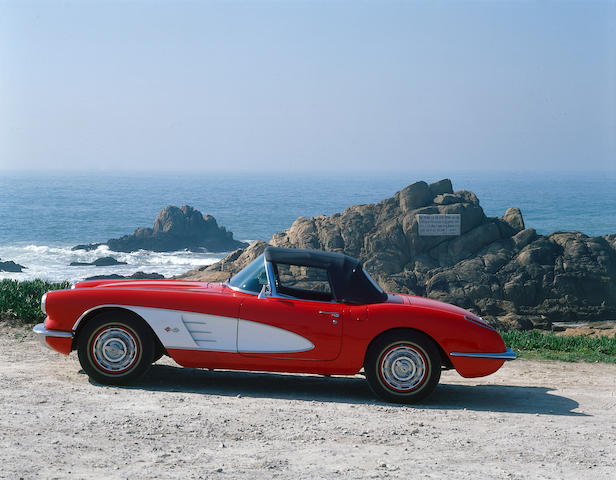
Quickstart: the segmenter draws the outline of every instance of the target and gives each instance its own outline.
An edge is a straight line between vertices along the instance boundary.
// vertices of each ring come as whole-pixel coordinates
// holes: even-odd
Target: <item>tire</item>
[[[400,403],[414,403],[423,399],[433,392],[439,382],[441,373],[441,359],[439,351],[433,340],[426,335],[419,332],[409,331],[391,331],[374,340],[367,350],[364,368],[368,383],[373,392],[379,397],[389,402]]]
[[[156,340],[154,343],[154,354],[153,358],[152,363],[154,363],[161,359],[162,357],[166,355],[166,351],[165,349],[160,342]]]
[[[98,315],[89,321],[80,333],[77,342],[78,355],[81,366],[91,379],[102,384],[118,385],[131,383],[147,372],[151,365],[155,352],[155,343],[149,328],[140,320],[123,313],[113,312],[107,312]]]

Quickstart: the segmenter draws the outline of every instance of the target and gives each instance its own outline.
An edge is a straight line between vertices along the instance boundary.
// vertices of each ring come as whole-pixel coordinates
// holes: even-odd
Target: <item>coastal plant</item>
[[[43,294],[50,290],[67,289],[71,286],[69,282],[50,282],[42,280],[22,281],[8,279],[0,280],[0,319],[25,324],[32,324],[37,323],[43,320],[45,316],[41,310],[41,298]]]
[[[566,361],[575,361],[598,362],[616,363],[616,336],[609,337],[605,336],[593,337],[585,335],[567,336],[560,336],[553,333],[538,330],[526,331],[512,331],[500,332],[506,344],[515,350],[521,357],[550,359]]]

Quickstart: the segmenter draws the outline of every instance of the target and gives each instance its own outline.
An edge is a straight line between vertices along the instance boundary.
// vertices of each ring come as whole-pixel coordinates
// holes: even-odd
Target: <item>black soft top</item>
[[[377,287],[364,271],[361,263],[358,259],[339,253],[308,249],[291,249],[268,246],[264,252],[265,259],[270,262],[275,263],[323,268],[328,270],[336,300],[341,302],[363,304],[384,302],[387,298],[387,294]]]

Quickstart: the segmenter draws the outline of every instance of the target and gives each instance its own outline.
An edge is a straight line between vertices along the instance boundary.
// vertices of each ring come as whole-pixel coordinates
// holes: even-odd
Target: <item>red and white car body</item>
[[[354,375],[364,368],[371,386],[376,393],[389,400],[403,402],[416,401],[428,395],[437,384],[441,369],[454,368],[463,377],[477,377],[491,374],[516,355],[505,345],[500,335],[477,316],[459,307],[416,296],[383,293],[363,270],[359,262],[343,255],[317,251],[268,248],[265,253],[227,283],[165,280],[126,281],[106,280],[78,282],[71,290],[50,291],[43,298],[43,308],[48,318],[34,329],[51,348],[66,355],[78,349],[82,366],[94,380],[110,383],[132,381],[145,372],[151,363],[165,353],[181,366],[189,367],[334,375]],[[303,282],[289,284],[291,272],[299,272]],[[315,280],[305,275],[311,268],[322,277]]]

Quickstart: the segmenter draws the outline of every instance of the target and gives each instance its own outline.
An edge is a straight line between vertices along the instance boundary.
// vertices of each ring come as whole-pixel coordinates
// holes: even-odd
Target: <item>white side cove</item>
[[[129,309],[143,318],[151,327],[158,337],[165,348],[187,349],[209,351],[253,353],[287,353],[308,351],[314,348],[312,342],[302,336],[286,330],[257,322],[229,317],[156,308],[118,305],[118,307]]]
[[[196,346],[206,350],[231,352],[236,351],[236,341],[238,320],[228,317],[210,315],[193,313],[181,312],[181,319],[186,329],[191,336]]]
[[[251,352],[258,353],[287,353],[308,351],[314,349],[314,344],[305,338],[295,333],[280,328],[251,321],[240,319],[238,327],[237,340],[238,351],[245,353]]]

